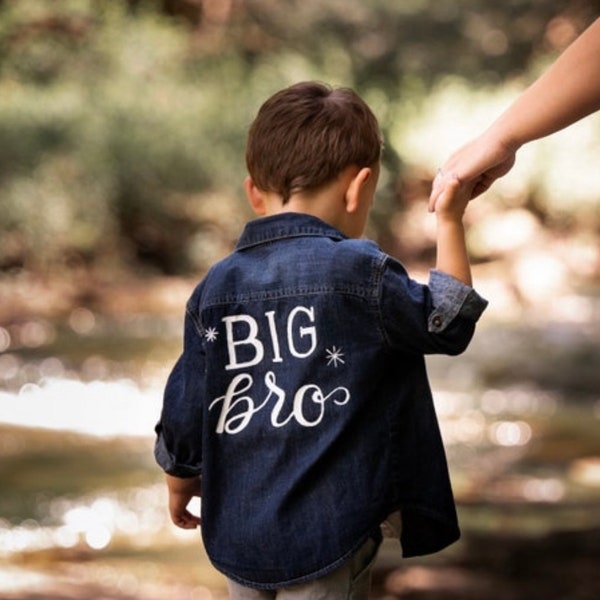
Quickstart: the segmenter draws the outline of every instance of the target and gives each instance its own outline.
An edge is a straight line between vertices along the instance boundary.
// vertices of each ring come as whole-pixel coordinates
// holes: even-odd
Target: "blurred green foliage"
[[[6,272],[24,269],[50,272],[77,267],[173,274],[201,270],[229,248],[249,214],[241,194],[246,130],[261,102],[274,91],[297,80],[315,78],[356,88],[376,110],[386,139],[383,176],[371,233],[386,245],[395,246],[389,221],[406,194],[401,139],[421,106],[437,94],[448,77],[465,82],[463,89],[492,90],[517,76],[533,77],[541,57],[550,57],[597,15],[590,3],[551,0],[490,2],[483,0],[369,0],[292,0],[284,3],[271,0],[170,1],[4,0],[0,4],[0,269]],[[422,164],[425,180],[433,165]]]

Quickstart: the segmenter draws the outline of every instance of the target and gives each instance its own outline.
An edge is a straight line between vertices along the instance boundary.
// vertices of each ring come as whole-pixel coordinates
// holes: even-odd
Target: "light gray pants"
[[[371,570],[377,554],[378,544],[370,537],[365,544],[355,553],[351,559],[336,570],[318,579],[305,583],[277,590],[257,590],[243,586],[231,580],[227,581],[231,600],[368,600],[371,583]]]

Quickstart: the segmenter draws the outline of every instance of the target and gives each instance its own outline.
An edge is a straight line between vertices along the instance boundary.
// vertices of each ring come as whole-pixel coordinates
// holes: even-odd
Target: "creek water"
[[[168,522],[163,478],[152,459],[153,428],[159,413],[163,383],[180,350],[181,320],[154,316],[105,317],[78,308],[65,323],[38,319],[0,328],[0,560],[0,598],[219,598],[226,594],[222,579],[211,567],[203,552],[198,532],[180,532]],[[380,597],[426,598],[432,587],[432,569],[469,564],[474,540],[487,540],[488,545],[512,539],[542,541],[565,532],[595,532],[600,526],[600,328],[562,323],[546,323],[537,327],[493,326],[481,328],[472,345],[461,358],[428,357],[428,365],[465,539],[442,554],[398,570],[398,550],[385,544],[377,565],[389,585],[380,584]],[[426,568],[430,583],[419,592],[419,569]],[[510,592],[496,596],[488,590],[482,598],[520,598]],[[596,559],[597,544],[580,559]],[[595,594],[597,582],[587,581],[584,587]],[[499,561],[490,553],[490,570]]]

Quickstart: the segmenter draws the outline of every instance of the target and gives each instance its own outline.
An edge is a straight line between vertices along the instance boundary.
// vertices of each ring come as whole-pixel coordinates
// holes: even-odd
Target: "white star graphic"
[[[218,336],[218,332],[215,327],[211,327],[205,330],[205,337],[207,342],[214,342]]]
[[[344,356],[341,350],[334,345],[331,349],[326,349],[327,361],[328,366],[332,364],[337,369],[338,363],[346,364],[342,357]]]

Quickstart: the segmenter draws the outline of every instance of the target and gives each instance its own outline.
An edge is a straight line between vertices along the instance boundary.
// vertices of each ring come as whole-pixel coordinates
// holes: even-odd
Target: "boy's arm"
[[[470,197],[470,190],[461,189],[461,182],[455,177],[451,177],[436,204],[435,211],[437,222],[437,254],[436,269],[453,277],[468,286],[472,286],[472,279],[469,259],[467,251],[463,221],[463,216]]]
[[[380,312],[383,316],[381,325],[392,348],[401,348],[404,353],[428,354],[441,353],[451,355],[459,354],[467,348],[475,329],[475,325],[488,303],[472,287],[470,266],[466,245],[463,217],[471,191],[470,186],[465,186],[455,177],[448,177],[448,183],[436,207],[437,229],[437,255],[436,268],[431,270],[428,284],[424,285],[410,278],[400,263],[392,259],[388,259],[381,279]]]
[[[201,496],[201,481],[199,477],[183,478],[176,477],[167,474],[166,476],[169,498],[169,513],[174,524],[183,529],[193,529],[200,526],[201,522],[199,517],[191,513],[187,508],[189,503],[193,497]]]

